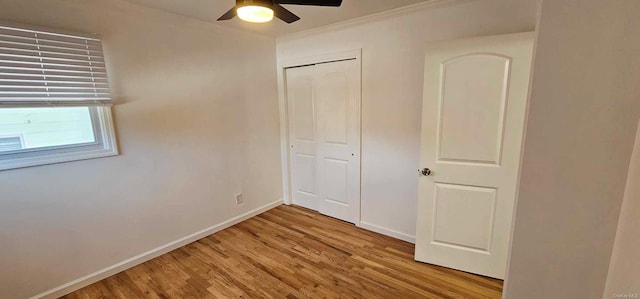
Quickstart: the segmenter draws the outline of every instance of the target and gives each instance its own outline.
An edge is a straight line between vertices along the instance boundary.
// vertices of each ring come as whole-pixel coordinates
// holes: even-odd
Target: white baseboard
[[[65,295],[89,285],[147,261],[183,246],[201,239],[253,217],[283,204],[283,200],[280,199],[273,202],[243,214],[221,223],[192,234],[133,257],[98,271],[92,273],[52,289],[36,295],[30,298],[57,298]]]
[[[392,237],[398,239],[415,244],[415,236],[410,236],[410,235],[393,230],[385,228],[372,224],[360,221],[362,222],[357,226],[371,231]]]

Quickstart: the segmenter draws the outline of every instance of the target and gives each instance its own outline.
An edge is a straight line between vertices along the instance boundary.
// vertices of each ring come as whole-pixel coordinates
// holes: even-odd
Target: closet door
[[[317,141],[314,89],[314,66],[307,67],[291,68],[286,70],[287,85],[289,131],[289,156],[291,168],[290,173],[293,204],[315,210],[319,209],[317,190]]]
[[[355,60],[348,60],[287,69],[287,94],[288,98],[292,197],[294,204],[316,210],[328,216],[355,223],[359,220],[360,206],[360,95],[361,91],[359,62]]]
[[[317,145],[319,187],[318,191],[320,212],[326,215],[350,222],[355,223],[358,219],[360,200],[360,79],[356,60],[344,61],[315,65],[315,95],[317,99],[318,120],[317,125],[318,136]]]

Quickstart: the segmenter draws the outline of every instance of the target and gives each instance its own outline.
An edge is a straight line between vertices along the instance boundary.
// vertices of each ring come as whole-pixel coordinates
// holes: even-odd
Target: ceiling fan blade
[[[218,17],[218,21],[226,20],[230,20],[234,18],[236,15],[236,8],[234,7],[219,18]]]
[[[283,7],[279,5],[274,5],[274,15],[289,24],[297,21],[300,20],[300,19],[301,18],[294,14],[290,11]]]
[[[341,6],[342,2],[342,0],[275,0],[274,2],[281,4],[303,5],[322,6],[333,6],[337,7]]]

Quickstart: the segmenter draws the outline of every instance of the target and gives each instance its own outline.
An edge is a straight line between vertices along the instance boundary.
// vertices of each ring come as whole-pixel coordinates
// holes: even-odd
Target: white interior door
[[[317,175],[317,150],[316,113],[314,93],[314,68],[308,67],[286,69],[289,124],[289,134],[291,186],[293,203],[314,210],[319,210]]]
[[[505,275],[517,186],[532,57],[533,41],[532,32],[435,43],[427,48],[422,121],[421,167],[431,170],[430,176],[421,176],[419,184],[418,214],[415,258],[419,261],[502,279]]]
[[[359,220],[360,204],[360,73],[358,60],[348,60],[287,69],[287,90],[289,121],[291,180],[293,203],[318,211],[326,215],[354,223]]]

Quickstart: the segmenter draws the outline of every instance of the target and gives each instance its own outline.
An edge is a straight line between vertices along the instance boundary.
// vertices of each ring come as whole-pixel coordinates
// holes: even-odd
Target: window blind
[[[36,106],[59,105],[74,106],[97,105],[111,105],[111,99],[101,41],[96,38],[77,36],[9,27],[0,25],[0,106]]]

